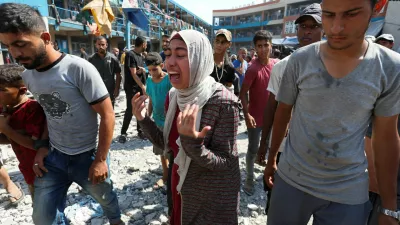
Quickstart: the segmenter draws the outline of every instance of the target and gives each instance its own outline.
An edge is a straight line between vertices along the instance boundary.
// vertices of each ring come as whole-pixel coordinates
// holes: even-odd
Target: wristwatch
[[[399,223],[400,221],[400,211],[394,211],[386,209],[382,207],[379,207],[379,212],[387,216],[388,216],[395,218]]]

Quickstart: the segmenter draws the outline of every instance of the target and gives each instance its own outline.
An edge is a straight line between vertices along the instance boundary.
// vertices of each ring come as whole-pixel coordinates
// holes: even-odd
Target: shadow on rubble
[[[168,210],[167,205],[166,189],[161,188],[155,189],[155,183],[161,178],[162,170],[160,166],[159,168],[147,171],[139,170],[134,171],[129,169],[125,171],[120,171],[115,178],[114,183],[114,190],[118,197],[119,206],[122,214],[122,219],[126,224],[139,225],[149,224],[153,221],[158,221],[163,222],[167,217]],[[79,187],[80,188],[70,191],[67,196],[67,207],[65,211],[66,216],[70,222],[79,224],[83,222],[87,224],[107,224],[108,221],[104,213],[99,204],[94,201],[87,193]],[[132,180],[123,185],[119,184],[122,180]]]
[[[243,140],[248,139],[248,134],[245,132],[240,132],[242,133],[238,133],[237,138],[237,140]]]

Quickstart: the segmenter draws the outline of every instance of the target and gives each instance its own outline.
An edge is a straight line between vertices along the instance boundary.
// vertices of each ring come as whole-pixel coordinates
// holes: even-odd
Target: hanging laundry
[[[139,8],[138,0],[123,0],[122,7],[125,14],[128,20],[133,24],[143,30],[148,31],[149,29],[149,20],[141,8]]]
[[[78,21],[82,23],[83,25],[83,31],[86,36],[89,33],[87,29],[87,25],[92,25],[93,21],[94,22],[91,16],[91,15],[90,11],[86,10],[87,11],[81,11],[76,17],[76,21]],[[97,25],[96,28],[97,30]]]
[[[112,23],[115,17],[112,10],[111,6],[108,0],[92,0],[92,1],[83,7],[82,11],[90,11],[92,14],[95,22],[96,22],[100,35],[106,34],[110,36],[111,36],[112,28],[111,22]]]
[[[90,31],[90,33],[96,36],[100,36],[101,34],[101,33],[96,23],[92,23],[91,25],[88,21],[87,26],[89,27]]]

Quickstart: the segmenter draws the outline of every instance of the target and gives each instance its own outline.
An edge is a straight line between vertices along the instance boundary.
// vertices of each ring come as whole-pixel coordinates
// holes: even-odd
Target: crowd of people
[[[389,34],[383,34],[374,40],[365,36],[377,0],[325,0],[320,4],[312,4],[305,8],[295,22],[300,48],[291,55],[281,60],[272,57],[272,34],[265,30],[256,31],[253,39],[254,49],[241,48],[236,55],[229,56],[228,51],[232,44],[232,33],[225,29],[216,30],[213,46],[204,34],[193,30],[183,30],[162,37],[162,53],[150,52],[145,38],[137,37],[133,46],[121,54],[117,48],[108,53],[107,38],[100,36],[96,39],[96,53],[89,57],[83,47],[79,58],[56,50],[39,11],[27,5],[12,3],[0,4],[0,40],[20,65],[0,65],[0,144],[10,144],[20,162],[19,166],[33,199],[33,223],[42,225],[69,224],[63,213],[66,206],[66,193],[72,182],[77,183],[98,202],[112,225],[124,224],[109,170],[109,152],[115,125],[114,102],[121,90],[125,91],[127,103],[122,127],[118,141],[123,144],[127,141],[127,132],[132,118],[136,117],[138,137],[151,141],[154,155],[160,156],[163,174],[155,186],[166,189],[170,225],[219,224],[238,224],[238,219],[241,185],[245,195],[254,195],[254,163],[265,166],[263,183],[267,194],[266,210],[268,225],[306,225],[312,216],[315,225],[392,225],[400,223],[400,188],[398,184],[400,148],[398,116],[400,112],[400,55],[393,51],[394,37]],[[248,139],[245,182],[241,184],[237,138],[239,125],[243,119],[246,123]],[[0,159],[0,181],[9,194],[9,206],[17,206],[25,195],[20,185],[12,182]],[[32,92],[32,99],[26,94]]]

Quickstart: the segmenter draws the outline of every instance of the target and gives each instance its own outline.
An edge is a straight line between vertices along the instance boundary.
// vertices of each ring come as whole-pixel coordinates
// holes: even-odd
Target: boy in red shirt
[[[26,94],[27,90],[22,80],[21,74],[25,69],[16,65],[0,65],[0,106],[2,106],[0,109],[0,144],[11,144],[13,150],[20,163],[19,168],[24,177],[33,198],[33,185],[36,176],[33,169],[35,157],[37,152],[33,149],[38,149],[38,140],[41,139],[43,133],[46,126],[46,120],[44,112],[39,103],[28,98]]]
[[[264,30],[256,32],[256,33],[253,39],[254,44],[257,52],[258,58],[252,61],[252,65],[247,69],[240,93],[240,98],[242,102],[244,115],[248,132],[248,150],[246,156],[246,167],[247,175],[245,184],[243,190],[247,195],[254,195],[254,165],[259,146],[263,122],[263,113],[267,104],[269,93],[267,90],[271,71],[273,67],[279,60],[270,58],[270,54],[272,47],[272,34]],[[247,98],[247,92],[248,96],[249,100]]]

